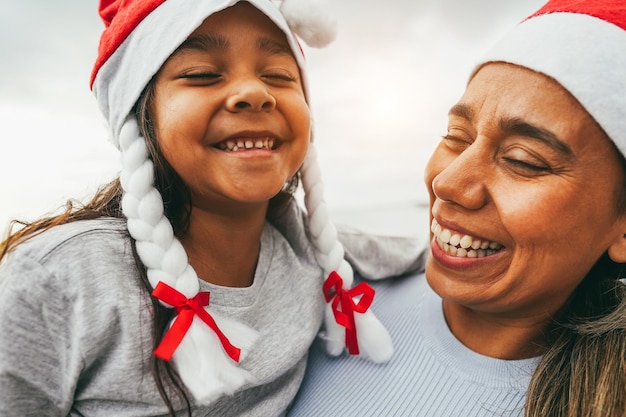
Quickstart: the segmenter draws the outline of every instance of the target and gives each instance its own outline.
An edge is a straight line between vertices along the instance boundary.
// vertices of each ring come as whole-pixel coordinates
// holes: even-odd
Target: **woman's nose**
[[[262,81],[255,79],[249,79],[238,82],[234,87],[226,101],[226,106],[228,110],[232,112],[251,111],[268,111],[274,109],[276,105],[276,99],[268,90]]]
[[[489,200],[489,194],[487,185],[488,177],[490,170],[488,158],[484,155],[482,155],[480,149],[474,144],[457,156],[448,164],[441,169],[434,177],[430,185],[433,193],[438,199],[452,203],[470,210],[476,210],[481,208],[486,205]],[[433,157],[437,157],[434,153]]]

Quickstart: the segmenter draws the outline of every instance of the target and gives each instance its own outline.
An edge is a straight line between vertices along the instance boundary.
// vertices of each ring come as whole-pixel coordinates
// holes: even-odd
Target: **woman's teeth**
[[[233,151],[237,151],[253,149],[257,149],[272,150],[274,146],[275,139],[267,137],[265,138],[228,140],[218,143],[217,146],[219,149],[230,152]]]
[[[441,249],[449,255],[457,257],[480,258],[491,255],[501,250],[503,246],[496,242],[479,240],[469,235],[460,235],[448,229],[442,228],[434,218],[431,224],[431,230],[435,237],[438,245]]]

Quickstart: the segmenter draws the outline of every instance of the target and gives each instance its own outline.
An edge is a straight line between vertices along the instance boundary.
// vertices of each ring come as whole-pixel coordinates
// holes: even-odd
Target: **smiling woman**
[[[542,351],[545,322],[556,316],[570,295],[605,251],[620,253],[626,231],[626,216],[617,210],[619,200],[623,198],[626,175],[623,171],[621,157],[608,137],[579,103],[554,80],[522,67],[504,63],[491,63],[482,67],[472,79],[460,101],[469,111],[470,119],[451,111],[447,134],[433,154],[426,169],[425,178],[431,194],[431,216],[443,231],[436,235],[427,267],[428,284],[444,299],[444,310],[450,327],[460,341],[477,352],[504,359],[514,359],[534,356]],[[499,249],[482,257],[459,256],[451,242],[446,243],[444,234],[473,236],[473,241],[493,242]],[[511,119],[523,121],[525,126],[538,126],[531,129],[509,129]],[[537,140],[535,131],[547,132],[551,133]],[[498,333],[498,340],[486,336]],[[615,260],[626,259],[626,252]]]
[[[376,310],[388,327],[397,347],[394,361],[384,367],[323,358],[316,346],[312,347],[307,374],[290,415],[295,416],[321,415],[362,416],[400,415],[450,417],[500,417],[504,416],[551,417],[626,417],[626,284],[622,281],[626,259],[626,109],[626,5],[623,1],[601,0],[580,1],[552,0],[497,43],[472,73],[463,95],[449,111],[447,130],[429,160],[424,175],[430,198],[431,242],[425,273],[375,285],[382,306]],[[362,385],[358,395],[348,392],[353,379]]]

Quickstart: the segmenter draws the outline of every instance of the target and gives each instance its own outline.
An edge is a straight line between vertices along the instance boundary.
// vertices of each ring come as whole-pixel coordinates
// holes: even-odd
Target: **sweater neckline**
[[[427,290],[421,313],[422,319],[421,324],[430,348],[438,359],[452,372],[457,373],[459,377],[485,386],[497,388],[502,387],[510,388],[515,387],[525,391],[529,385],[532,374],[538,364],[540,357],[518,360],[506,360],[485,356],[470,349],[460,342],[448,327],[443,311],[442,299],[427,285]]]

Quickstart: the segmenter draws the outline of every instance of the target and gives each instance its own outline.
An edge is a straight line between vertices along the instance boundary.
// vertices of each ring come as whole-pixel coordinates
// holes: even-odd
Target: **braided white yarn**
[[[136,241],[137,253],[147,269],[148,280],[153,288],[161,281],[190,298],[196,296],[199,291],[198,277],[188,261],[186,253],[181,243],[174,235],[171,224],[165,215],[162,197],[154,185],[154,166],[148,155],[148,150],[134,117],[128,117],[121,130],[119,140],[122,153],[122,168],[120,179],[124,192],[122,206],[130,234]],[[238,366],[225,352],[217,336],[202,320],[195,316],[192,324],[183,340],[172,356],[172,360],[186,386],[199,403],[209,403],[224,394],[231,394],[253,378],[248,372]],[[241,349],[242,358],[258,336],[256,331],[234,320],[217,315],[206,305],[205,310],[210,313],[222,331],[235,346]],[[161,303],[167,307],[173,306]]]
[[[322,268],[326,278],[334,270],[343,278],[343,288],[348,291],[352,286],[354,278],[351,266],[344,258],[344,249],[337,237],[337,230],[330,218],[329,212],[323,196],[323,183],[317,159],[317,153],[313,144],[311,143],[301,171],[302,182],[305,193],[305,206],[307,210],[312,243],[315,249],[315,256],[317,261]],[[388,361],[393,353],[392,341],[387,331],[369,308],[364,314],[355,313],[355,318],[360,355],[378,363]],[[330,302],[325,307],[326,349],[329,354],[336,356],[343,352],[345,343],[345,329],[336,323]]]

